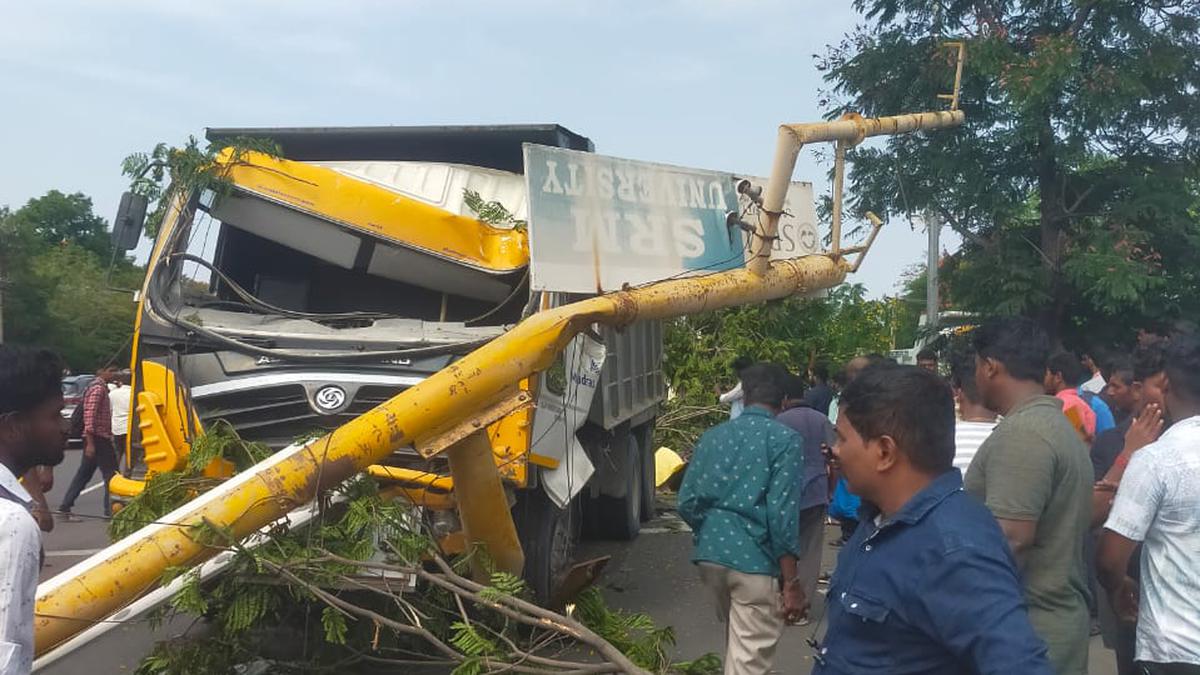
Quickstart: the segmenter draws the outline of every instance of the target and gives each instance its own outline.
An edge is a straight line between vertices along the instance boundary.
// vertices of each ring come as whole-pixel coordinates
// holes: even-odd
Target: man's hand
[[[809,607],[809,602],[800,586],[799,579],[794,578],[784,582],[782,594],[782,610],[786,623],[795,624],[808,615]]]
[[[1109,596],[1114,612],[1120,620],[1130,623],[1135,623],[1138,615],[1139,595],[1139,583],[1126,575],[1121,583],[1110,592]]]
[[[1163,412],[1157,404],[1148,404],[1140,416],[1134,419],[1125,435],[1125,446],[1124,451],[1131,454],[1157,440],[1163,429]]]
[[[85,457],[89,459],[94,459],[95,455],[95,446],[94,439],[89,435],[85,435],[85,443],[83,451]]]

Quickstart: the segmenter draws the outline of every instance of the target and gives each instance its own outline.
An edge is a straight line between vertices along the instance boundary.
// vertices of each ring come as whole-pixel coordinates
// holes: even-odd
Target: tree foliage
[[[964,40],[969,53],[962,86],[963,129],[891,138],[850,152],[854,210],[900,213],[933,209],[965,240],[964,248],[943,267],[949,293],[957,307],[985,313],[1020,313],[1037,317],[1056,337],[1122,340],[1138,326],[1195,316],[1200,304],[1194,260],[1200,249],[1198,162],[1200,155],[1200,5],[1193,0],[1177,2],[1080,0],[952,2],[923,0],[855,0],[868,21],[816,59],[831,86],[824,101],[833,117],[852,109],[870,117],[933,109],[936,94],[951,91],[954,54],[941,46],[947,39]]]
[[[91,198],[81,193],[65,194],[57,190],[51,190],[43,196],[29,200],[24,206],[12,215],[12,227],[28,232],[41,242],[48,246],[71,244],[94,254],[106,262],[112,250],[107,221],[94,213]]]
[[[664,339],[665,371],[672,395],[658,425],[660,440],[665,444],[682,450],[690,446],[702,431],[721,420],[726,412],[716,405],[717,392],[735,384],[729,364],[739,356],[778,363],[799,374],[807,373],[818,361],[837,368],[855,356],[871,352],[886,352],[894,346],[893,331],[901,306],[889,300],[867,300],[862,285],[846,284],[833,289],[823,298],[792,298],[760,304],[747,305],[675,319],[668,323]]]
[[[172,200],[178,196],[198,195],[205,191],[213,191],[214,203],[229,194],[234,187],[229,175],[232,168],[244,163],[247,155],[253,151],[276,157],[281,155],[278,145],[269,139],[241,137],[212,142],[203,147],[195,137],[190,137],[181,148],[159,143],[149,153],[139,152],[127,156],[122,163],[122,173],[131,179],[130,190],[146,197],[150,203],[145,225],[147,236],[155,237]],[[228,154],[223,161],[216,161],[223,152]]]
[[[0,269],[3,273],[4,331],[6,341],[44,346],[60,352],[72,368],[87,372],[115,358],[120,359],[132,333],[136,306],[130,293],[115,289],[131,289],[139,286],[143,271],[121,256],[113,257],[105,220],[93,213],[91,199],[81,194],[68,195],[52,190],[15,211],[0,208]]]

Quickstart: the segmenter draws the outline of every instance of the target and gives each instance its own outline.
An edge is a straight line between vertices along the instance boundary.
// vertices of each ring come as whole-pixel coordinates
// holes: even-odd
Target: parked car
[[[95,379],[94,375],[88,374],[86,375],[75,375],[67,376],[62,379],[62,390],[64,402],[62,413],[64,420],[70,420],[76,407],[82,404],[84,394],[91,381]],[[68,443],[73,444],[82,442],[82,438],[69,438]]]

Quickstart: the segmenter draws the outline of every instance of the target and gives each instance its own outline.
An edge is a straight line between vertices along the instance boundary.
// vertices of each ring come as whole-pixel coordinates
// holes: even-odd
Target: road
[[[581,560],[604,555],[612,556],[600,583],[611,607],[647,613],[661,626],[673,626],[677,637],[676,658],[690,659],[721,650],[724,631],[689,561],[692,546],[690,532],[673,511],[670,498],[659,499],[659,516],[644,526],[642,535],[631,544],[619,542],[583,542],[576,557]],[[42,573],[43,580],[61,572],[107,544],[98,475],[91,482],[97,489],[89,489],[79,500],[73,512],[81,516],[78,522],[58,521],[54,531],[44,536],[47,563]],[[138,655],[147,653],[155,637],[143,622],[121,627],[101,643],[91,645],[41,672],[53,675],[83,672],[79,664],[88,663],[87,671],[100,672],[130,672],[137,667]],[[821,637],[823,596],[815,601],[811,625],[788,627],[776,658],[779,673],[806,675],[811,671],[813,650],[805,640]],[[69,449],[66,460],[55,470],[55,487],[48,496],[51,507],[57,506],[79,463],[81,452]],[[1091,640],[1090,675],[1117,675],[1112,653],[1103,648],[1098,637]],[[832,570],[838,549],[825,545],[823,570]],[[167,625],[157,634],[162,637],[174,631]],[[833,536],[834,528],[829,528],[827,540]]]
[[[46,556],[41,575],[43,581],[107,546],[109,542],[106,532],[107,521],[103,518],[103,492],[100,474],[98,470],[77,501],[72,511],[80,517],[68,522],[57,516],[54,531],[42,535]],[[82,450],[75,448],[67,449],[65,461],[54,470],[54,486],[46,498],[52,510],[59,506],[82,458]]]
[[[676,657],[681,660],[690,660],[709,652],[722,651],[724,628],[717,620],[705,588],[701,585],[689,561],[692,548],[690,532],[671,509],[670,500],[659,499],[659,517],[646,525],[641,536],[630,545],[613,542],[586,542],[581,546],[580,557],[584,558],[607,554],[612,556],[601,582],[604,593],[611,607],[650,614],[659,625],[673,625],[677,638]],[[776,658],[777,672],[792,675],[805,675],[811,672],[814,651],[805,641],[822,636],[824,595],[813,602],[812,622],[807,626],[791,626],[786,629]],[[1113,653],[1103,647],[1098,636],[1091,640],[1089,675],[1117,675]],[[833,570],[839,549],[825,545],[822,570]],[[825,541],[832,540],[836,528],[829,527]]]

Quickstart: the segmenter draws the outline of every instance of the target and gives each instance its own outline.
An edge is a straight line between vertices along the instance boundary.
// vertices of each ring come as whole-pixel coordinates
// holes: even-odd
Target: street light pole
[[[928,238],[926,302],[926,323],[927,329],[935,333],[938,329],[938,310],[939,306],[938,287],[938,266],[940,250],[940,221],[934,209],[930,208],[926,212],[924,220],[927,228]]]

